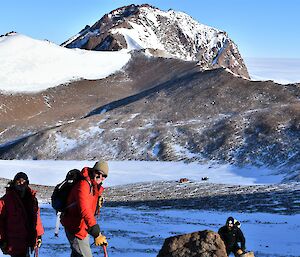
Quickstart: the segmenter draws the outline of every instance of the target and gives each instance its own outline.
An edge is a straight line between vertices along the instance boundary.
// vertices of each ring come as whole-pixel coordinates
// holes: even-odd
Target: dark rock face
[[[249,74],[242,58],[235,44],[228,36],[226,32],[201,24],[196,21],[186,14],[181,12],[170,10],[166,12],[152,6],[147,5],[131,5],[122,7],[112,11],[104,16],[92,26],[87,26],[76,35],[65,42],[61,45],[70,48],[77,48],[100,51],[115,51],[123,49],[143,49],[149,54],[155,56],[177,58],[189,61],[198,61],[199,68],[208,69],[223,67],[242,77],[249,78]]]
[[[164,243],[157,257],[227,257],[225,246],[222,240],[218,234],[212,231],[204,230],[206,231],[201,231],[183,235],[167,238]]]

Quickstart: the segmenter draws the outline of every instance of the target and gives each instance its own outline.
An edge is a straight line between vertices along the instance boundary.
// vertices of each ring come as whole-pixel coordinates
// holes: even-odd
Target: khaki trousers
[[[71,253],[71,257],[93,257],[92,254],[89,241],[89,235],[88,235],[83,239],[82,240],[74,236],[74,234],[70,233],[66,230],[65,230],[67,238],[68,238],[72,252]]]

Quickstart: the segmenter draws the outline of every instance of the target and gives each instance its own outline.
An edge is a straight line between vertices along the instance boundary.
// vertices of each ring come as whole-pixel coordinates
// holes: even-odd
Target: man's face
[[[23,179],[24,178],[21,178],[15,181],[15,188],[23,198],[24,194],[25,196],[26,189],[28,186],[28,181]]]
[[[99,185],[100,184],[105,180],[106,176],[107,175],[103,175],[101,172],[97,171],[95,173],[95,178],[94,178],[97,184]]]
[[[27,180],[26,180],[22,178],[21,178],[17,180],[16,179],[15,184],[17,186],[27,186]]]
[[[227,227],[230,231],[232,229],[234,224],[233,223],[231,220],[227,223]]]

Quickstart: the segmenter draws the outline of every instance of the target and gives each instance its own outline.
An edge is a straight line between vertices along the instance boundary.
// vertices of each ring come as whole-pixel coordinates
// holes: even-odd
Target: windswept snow
[[[47,41],[36,40],[21,34],[14,33],[7,36],[0,37],[0,90],[7,92],[35,92],[44,90],[48,88],[57,86],[74,80],[83,79],[100,79],[106,77],[119,70],[128,62],[131,56],[127,51],[113,52],[109,52],[89,51],[77,49],[68,49]]]
[[[106,182],[106,186],[111,186],[122,185],[132,183],[157,181],[162,180],[166,181],[171,180],[178,180],[183,177],[196,181],[201,181],[201,177],[208,177],[211,183],[246,185],[265,184],[280,183],[284,179],[282,175],[272,174],[272,170],[254,168],[252,167],[240,169],[229,165],[213,166],[194,163],[186,164],[182,162],[161,162],[139,161],[109,161],[110,174]],[[55,185],[64,179],[67,171],[74,168],[81,169],[85,166],[93,166],[95,162],[89,161],[53,161],[7,160],[0,160],[0,177],[5,178],[12,179],[17,172],[22,171],[27,173],[32,183],[46,185]],[[73,145],[71,141],[70,147]]]
[[[137,209],[120,207],[103,207],[101,211],[99,222],[102,233],[107,236],[109,244],[108,249],[108,253],[110,257],[156,257],[163,244],[165,238],[177,235],[208,229],[217,232],[220,227],[223,226],[228,216],[232,216],[238,219],[242,224],[241,228],[246,238],[246,246],[248,250],[254,250],[255,256],[262,257],[296,257],[300,256],[299,226],[300,215],[284,215],[260,213],[241,213],[193,210],[176,210],[150,209],[146,207],[141,207]],[[41,216],[45,231],[43,238],[43,242],[40,252],[40,256],[47,256],[66,257],[70,256],[70,248],[62,226],[60,226],[59,238],[54,236],[54,231],[56,219],[55,211],[51,208],[49,204],[43,204],[41,210]],[[95,256],[102,256],[103,252],[101,248],[92,246],[92,251]],[[4,256],[0,251],[0,256]]]
[[[295,257],[300,255],[299,230],[299,214],[289,215],[283,215],[255,212],[251,213],[214,211],[168,208],[140,206],[135,208],[118,206],[110,207],[106,206],[102,207],[99,222],[103,234],[107,236],[109,244],[108,249],[109,256],[114,257],[138,257],[142,256],[149,257],[156,257],[166,237],[207,229],[217,231],[225,222],[228,216],[232,216],[238,219],[242,224],[242,229],[246,237],[246,249],[255,251],[255,256],[266,257],[276,256],[281,257]],[[271,175],[271,171],[260,169],[238,169],[227,166],[219,166],[201,165],[193,163],[187,164],[180,162],[109,161],[110,174],[105,182],[105,186],[118,185],[143,181],[166,180],[176,180],[181,177],[187,177],[198,181],[203,176],[209,176],[209,183],[247,184],[268,183],[275,183],[280,181],[280,176]],[[30,182],[50,185],[54,185],[63,179],[68,169],[75,168],[81,168],[85,166],[91,166],[95,163],[91,161],[12,161],[0,160],[0,176],[11,179],[18,171],[25,171],[29,176]],[[62,227],[58,238],[54,236],[55,221],[56,217],[55,212],[48,204],[41,204],[41,216],[45,231],[42,248],[40,250],[41,255],[49,256],[66,257],[70,255],[70,248]],[[93,256],[103,255],[102,249],[92,245]]]

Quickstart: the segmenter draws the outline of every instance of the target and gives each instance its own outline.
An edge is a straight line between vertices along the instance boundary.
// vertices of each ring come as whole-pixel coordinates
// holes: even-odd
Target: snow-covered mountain
[[[150,5],[145,4],[143,5],[131,5],[119,8],[105,15],[91,27],[87,26],[77,34],[66,41],[61,45],[70,48],[79,48],[93,50],[118,50],[122,49],[135,50],[143,49],[149,54],[157,56],[179,58],[188,61],[197,61],[202,68],[207,69],[222,67],[227,68],[236,74],[244,77],[249,78],[247,69],[235,43],[228,36],[226,32],[201,24],[185,13],[171,10],[167,11],[163,11]]]
[[[232,70],[222,68],[204,71],[199,61],[186,61],[179,58],[164,58],[148,55],[150,48],[140,51],[133,51],[129,54],[130,47],[121,51],[88,51],[80,49],[69,49],[44,41],[34,40],[22,35],[11,33],[0,38],[0,90],[14,93],[0,92],[0,159],[90,159],[103,158],[118,160],[128,160],[195,161],[205,163],[210,161],[240,165],[268,166],[288,174],[287,179],[299,180],[299,94],[299,85],[280,85],[270,81],[262,82],[250,81],[233,74]],[[132,21],[137,20],[140,24],[147,22],[142,18],[136,19],[142,12],[147,19],[156,17],[160,30],[170,28],[170,38],[178,27],[179,22],[165,26],[168,21],[175,21],[169,17],[178,15],[180,23],[185,19],[189,19],[187,15],[171,11],[163,12],[147,5],[120,8],[105,16],[98,25],[114,26],[110,33],[115,30],[130,33],[135,31]],[[87,27],[82,35],[88,39],[83,47],[93,43],[98,37],[87,37],[92,29]],[[227,35],[199,24],[196,28],[203,26],[207,31],[207,36],[214,32],[221,37]],[[132,37],[140,46],[147,43],[138,37]],[[124,49],[128,45],[124,36]],[[69,81],[68,85],[58,85]]]
[[[13,32],[0,37],[0,90],[8,92],[35,92],[40,91],[72,81],[82,79],[100,79],[106,77],[122,68],[129,60],[131,56],[124,51],[120,52],[94,52],[77,49],[68,49],[47,41],[36,40],[24,35]]]

